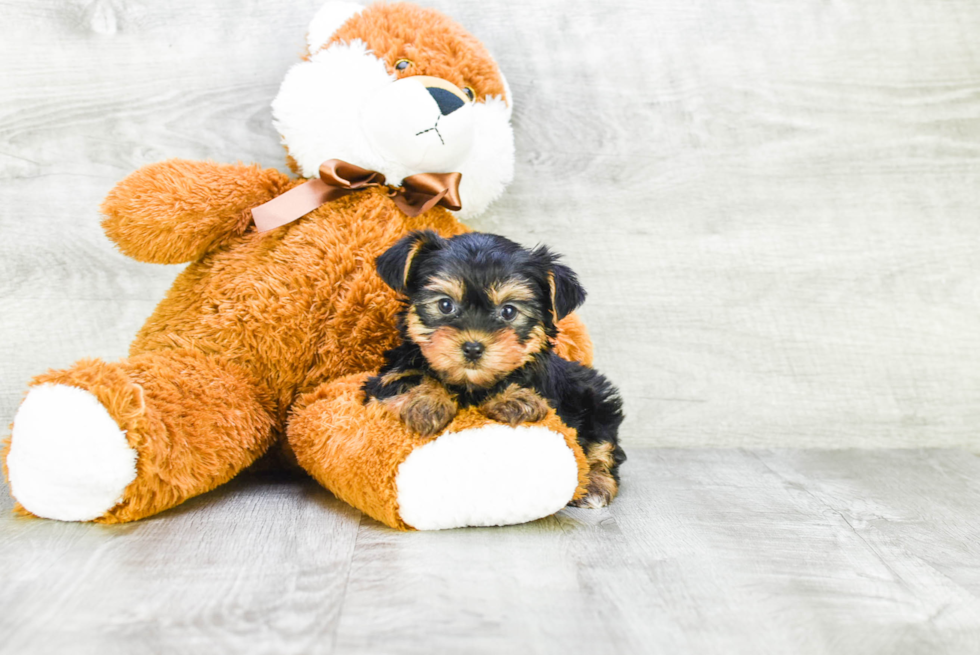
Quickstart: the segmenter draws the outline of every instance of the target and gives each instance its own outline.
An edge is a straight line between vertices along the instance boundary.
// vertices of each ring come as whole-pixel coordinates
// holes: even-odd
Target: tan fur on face
[[[522,345],[514,329],[508,328],[493,334],[470,330],[459,330],[446,326],[433,330],[423,323],[415,308],[411,306],[406,317],[406,329],[411,340],[418,345],[432,368],[439,372],[448,383],[476,387],[487,387],[529,362],[535,354],[543,351],[548,346],[548,338],[542,325],[535,325]],[[462,345],[470,340],[484,344],[486,349],[482,358],[474,363],[467,360],[462,352]]]
[[[479,410],[490,418],[513,426],[527,422],[536,422],[542,420],[548,413],[549,407],[546,401],[532,389],[522,388],[515,384],[511,384],[501,392],[481,405]]]
[[[431,279],[425,288],[430,291],[444,294],[458,303],[462,301],[465,291],[464,283],[460,279],[447,277],[445,278],[436,277]]]
[[[468,87],[473,89],[478,100],[490,96],[505,97],[505,89],[496,64],[483,44],[446,16],[434,10],[406,3],[385,4],[379,3],[370,6],[344,24],[324,47],[337,42],[348,43],[356,39],[362,40],[375,55],[384,61],[390,73],[400,78],[418,75],[434,76],[449,81],[461,89]],[[399,59],[408,59],[412,64],[402,72],[394,68]]]
[[[524,356],[522,361],[522,365],[530,361],[534,354],[544,351],[548,343],[548,338],[542,325],[536,325],[531,331],[527,339],[524,344]]]
[[[415,307],[410,307],[406,316],[406,330],[411,340],[421,346],[423,343],[427,343],[433,334],[433,330],[424,324],[416,311]]]
[[[445,326],[437,329],[425,340],[416,341],[430,365],[443,376],[446,381],[453,384],[481,387],[489,386],[520,366],[525,360],[525,352],[513,329],[506,329],[491,335],[485,333],[468,330],[459,330]],[[469,341],[476,341],[484,344],[486,349],[482,358],[475,363],[468,362],[462,353],[462,345]]]
[[[519,280],[508,280],[503,282],[491,284],[487,291],[489,300],[496,306],[501,305],[509,301],[513,302],[528,301],[533,300],[534,296],[533,289],[525,281]]]

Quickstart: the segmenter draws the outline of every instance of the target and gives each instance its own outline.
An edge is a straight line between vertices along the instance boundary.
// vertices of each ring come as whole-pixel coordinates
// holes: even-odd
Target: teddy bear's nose
[[[440,110],[441,114],[445,116],[450,114],[464,105],[463,100],[451,92],[445,89],[437,87],[427,87],[428,92],[436,102]]]

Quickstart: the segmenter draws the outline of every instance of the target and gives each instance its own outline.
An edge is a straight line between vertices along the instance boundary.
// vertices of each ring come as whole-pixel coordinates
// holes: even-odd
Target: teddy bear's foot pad
[[[578,484],[578,465],[562,434],[540,426],[522,426],[488,425],[446,434],[414,450],[399,467],[397,480],[399,514],[406,523],[419,530],[432,530],[471,526],[488,526],[518,524],[548,516],[562,509],[573,495]]]
[[[128,443],[125,433],[93,394],[80,388],[58,384],[45,384],[33,388],[22,403],[15,417],[7,463],[11,493],[26,510],[37,516],[67,521],[86,521],[98,518],[121,501],[126,488],[135,478],[137,453]]]

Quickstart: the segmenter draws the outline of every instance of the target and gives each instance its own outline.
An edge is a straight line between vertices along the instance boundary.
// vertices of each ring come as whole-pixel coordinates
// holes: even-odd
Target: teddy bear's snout
[[[360,119],[363,132],[376,152],[386,160],[398,163],[411,174],[431,171],[454,170],[469,154],[473,141],[475,115],[474,104],[456,85],[442,78],[418,75],[405,77],[381,86],[365,98]]]

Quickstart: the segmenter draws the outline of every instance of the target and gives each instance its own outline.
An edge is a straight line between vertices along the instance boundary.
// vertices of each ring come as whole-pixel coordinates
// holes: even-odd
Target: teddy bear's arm
[[[256,165],[231,164],[173,159],[139,168],[114,187],[103,202],[101,210],[105,217],[102,224],[107,235],[128,256],[147,263],[176,264],[196,260],[234,236],[242,235],[251,222],[250,209],[280,194],[295,182],[276,169],[263,169]]]

